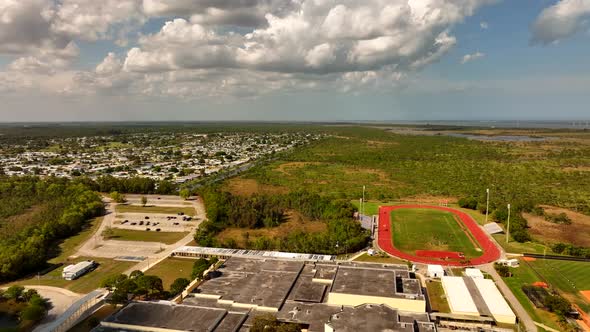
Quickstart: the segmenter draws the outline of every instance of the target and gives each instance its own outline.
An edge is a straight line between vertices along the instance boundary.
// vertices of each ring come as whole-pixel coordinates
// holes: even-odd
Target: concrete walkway
[[[527,332],[535,332],[538,330],[535,323],[518,300],[514,295],[510,289],[494,268],[492,263],[488,264],[479,266],[481,270],[488,273],[493,279],[500,290],[515,312],[519,319],[524,325]]]

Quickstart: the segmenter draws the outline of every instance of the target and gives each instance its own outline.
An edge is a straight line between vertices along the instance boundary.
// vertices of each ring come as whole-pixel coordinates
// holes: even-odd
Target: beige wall
[[[152,327],[149,327],[134,325],[121,324],[117,323],[109,322],[101,322],[101,325],[104,326],[118,329],[129,330],[141,331],[150,332],[184,332],[180,330],[167,329],[163,328]]]
[[[493,315],[493,317],[497,322],[501,323],[512,324],[516,324],[516,318],[515,316],[503,315]]]
[[[395,298],[372,296],[366,296],[350,294],[336,293],[329,293],[327,303],[330,304],[337,305],[356,306],[369,303],[372,304],[385,304],[403,311],[422,312],[426,312],[426,304],[425,300],[415,300],[400,298]]]

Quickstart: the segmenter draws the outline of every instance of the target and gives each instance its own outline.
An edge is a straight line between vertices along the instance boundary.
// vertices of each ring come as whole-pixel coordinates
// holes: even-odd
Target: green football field
[[[391,211],[391,225],[393,241],[395,247],[402,251],[414,255],[416,250],[434,250],[463,252],[467,258],[472,258],[481,256],[483,252],[474,245],[455,219],[454,215],[449,212],[431,209],[411,208],[405,208]]]
[[[581,296],[580,291],[590,290],[590,262],[577,262],[571,261],[549,260],[538,259],[527,263],[548,282],[551,286],[556,288],[565,295],[569,295],[571,300],[575,302],[579,305],[586,311],[590,311],[590,301]]]

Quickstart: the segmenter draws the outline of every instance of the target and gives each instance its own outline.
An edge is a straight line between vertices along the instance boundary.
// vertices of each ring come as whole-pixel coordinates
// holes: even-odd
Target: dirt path
[[[493,279],[505,298],[510,304],[512,308],[515,312],[521,322],[524,324],[526,331],[530,332],[534,332],[538,330],[535,323],[518,300],[504,281],[496,271],[491,263],[478,267],[483,271],[488,273]]]

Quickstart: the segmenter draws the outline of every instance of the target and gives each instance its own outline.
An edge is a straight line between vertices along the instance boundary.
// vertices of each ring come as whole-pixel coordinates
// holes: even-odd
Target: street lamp
[[[486,207],[485,222],[487,225],[488,219],[489,203],[489,198],[490,190],[488,187],[486,190],[487,198],[486,203]]]
[[[510,224],[510,218],[511,206],[509,203],[507,206],[508,210],[507,223],[506,242],[507,243],[509,242]]]

